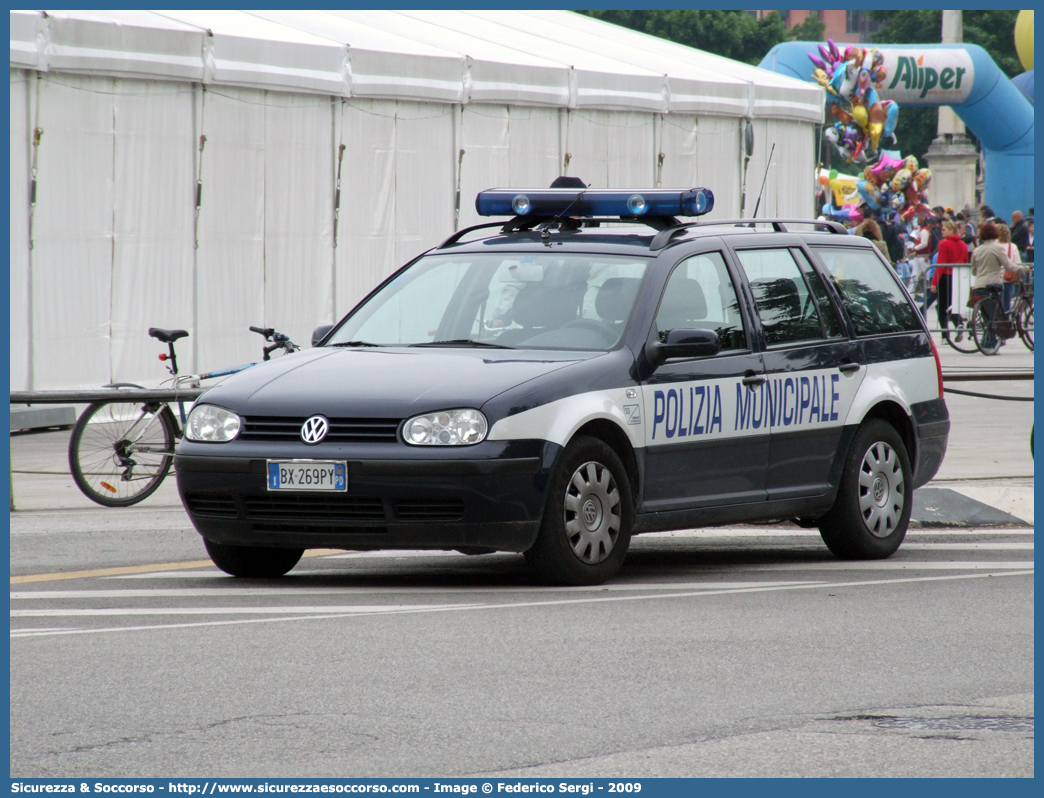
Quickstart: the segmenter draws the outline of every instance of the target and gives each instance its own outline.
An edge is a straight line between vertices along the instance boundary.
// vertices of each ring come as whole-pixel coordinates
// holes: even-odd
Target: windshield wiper
[[[383,345],[364,341],[356,340],[354,341],[340,342],[329,344],[327,346],[338,347],[378,347]]]
[[[493,343],[478,341],[471,339],[454,339],[450,340],[444,340],[411,344],[410,347],[427,347],[450,346],[466,346],[486,348],[509,349],[513,349],[514,347]]]

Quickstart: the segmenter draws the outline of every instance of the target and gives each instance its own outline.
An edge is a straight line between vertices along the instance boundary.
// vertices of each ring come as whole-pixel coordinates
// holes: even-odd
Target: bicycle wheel
[[[78,487],[88,498],[104,506],[115,507],[129,506],[142,501],[156,490],[170,469],[176,440],[177,425],[170,408],[159,403],[144,403],[128,402],[97,402],[90,405],[78,419],[70,439],[68,454],[71,473]]]
[[[1018,311],[1015,316],[1018,334],[1025,345],[1030,351],[1034,350],[1033,330],[1034,320],[1034,307],[1033,302],[1023,299],[1019,304]]]
[[[984,305],[989,299],[978,301],[972,311],[971,325],[974,341],[980,352],[985,355],[996,355],[1001,345],[1001,339],[992,329],[991,321],[987,316]]]
[[[970,309],[962,313],[951,311],[950,319],[952,325],[948,333],[944,333],[944,340],[956,351],[964,353],[975,353],[977,349],[970,325],[971,313]]]

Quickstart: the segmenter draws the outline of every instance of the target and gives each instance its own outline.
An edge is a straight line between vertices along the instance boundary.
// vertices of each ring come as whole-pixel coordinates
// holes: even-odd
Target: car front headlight
[[[420,415],[407,420],[403,429],[404,440],[412,445],[451,446],[476,444],[485,439],[488,429],[487,419],[480,411],[473,409],[455,409]]]
[[[233,412],[217,406],[206,404],[194,406],[188,417],[185,430],[186,437],[191,441],[221,443],[233,440],[239,433],[241,426],[241,421],[239,416]]]

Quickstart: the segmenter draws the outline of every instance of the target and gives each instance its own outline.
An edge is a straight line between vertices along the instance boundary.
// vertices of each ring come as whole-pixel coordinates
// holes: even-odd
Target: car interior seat
[[[558,328],[579,317],[579,310],[583,295],[582,290],[570,289],[554,289],[547,287],[542,283],[527,283],[519,292],[515,298],[511,310],[511,321],[522,327],[506,330],[498,336],[497,343],[503,345],[512,345],[524,341],[540,332]]]
[[[688,279],[672,280],[669,284],[656,317],[656,323],[662,340],[668,330],[681,328],[699,328],[707,315],[707,306],[705,296],[701,286],[696,280]]]
[[[598,289],[595,299],[595,310],[599,318],[607,324],[616,327],[623,324],[629,316],[641,283],[641,278],[616,277],[607,279]]]

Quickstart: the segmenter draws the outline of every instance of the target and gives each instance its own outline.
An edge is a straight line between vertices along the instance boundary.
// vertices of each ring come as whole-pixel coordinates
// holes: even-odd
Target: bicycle
[[[157,489],[170,470],[177,441],[182,437],[186,418],[184,402],[178,401],[180,422],[166,402],[121,400],[114,398],[91,403],[78,418],[69,442],[68,457],[71,473],[78,488],[91,500],[106,507],[126,507],[142,501]],[[197,387],[201,381],[232,375],[256,365],[251,363],[201,374],[179,375],[174,342],[189,335],[187,331],[150,328],[147,334],[168,346],[168,353],[158,355],[172,376],[159,387]],[[281,348],[286,355],[301,349],[285,335],[270,328],[253,327],[249,330],[263,336],[269,345],[263,347],[263,361],[270,361],[272,352]],[[102,387],[115,390],[143,387],[131,383],[113,383]]]
[[[962,313],[951,305],[950,318],[950,330],[944,330],[942,335],[947,344],[957,351],[964,353],[975,353],[978,348],[973,336],[972,315],[970,311]]]
[[[979,351],[985,355],[993,355],[997,353],[1005,341],[1014,337],[1018,334],[1017,326],[1008,312],[1004,311],[1000,286],[987,286],[975,290],[979,297],[975,303],[972,312],[971,326],[974,340]]]
[[[1034,314],[1033,272],[1032,271],[1016,284],[1015,295],[1013,299],[1010,314],[1014,318],[1018,335],[1030,352],[1034,350],[1033,332]]]

